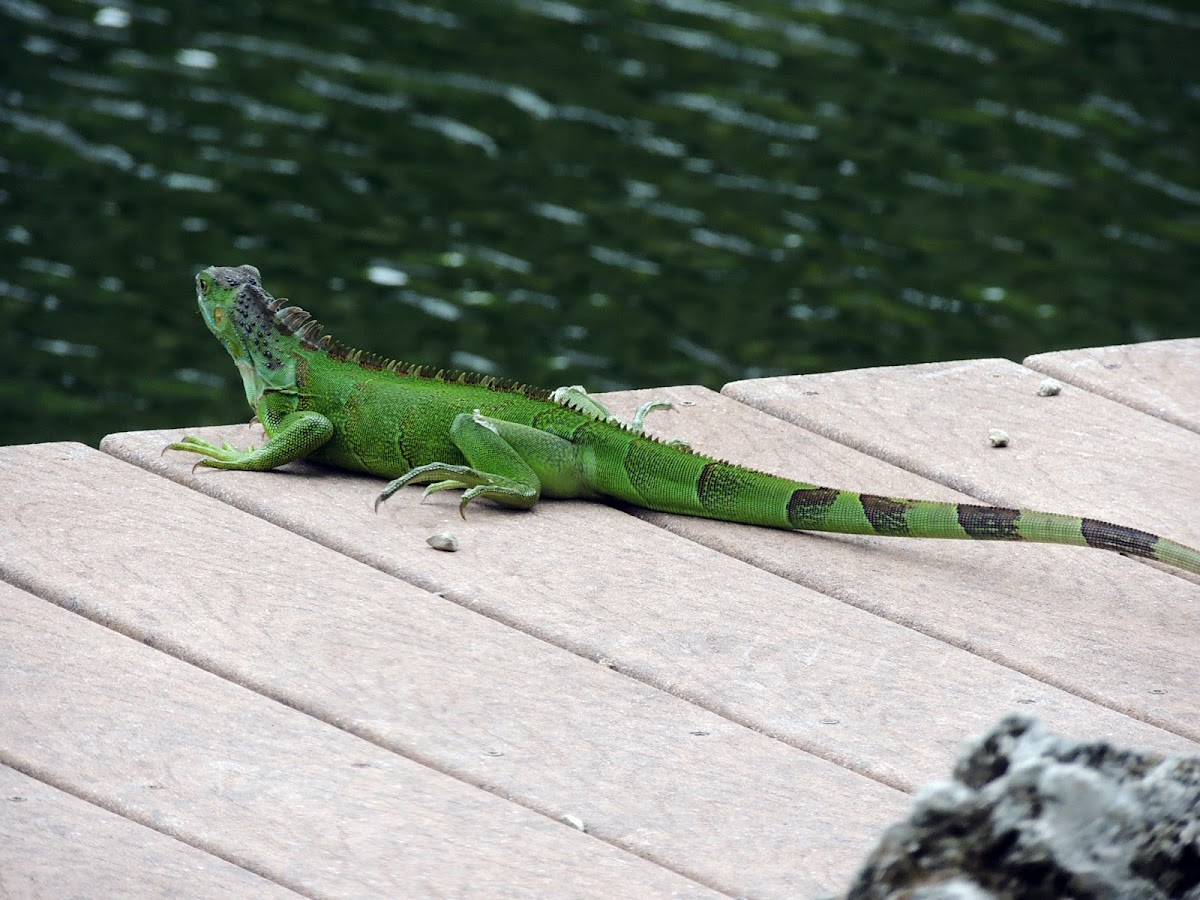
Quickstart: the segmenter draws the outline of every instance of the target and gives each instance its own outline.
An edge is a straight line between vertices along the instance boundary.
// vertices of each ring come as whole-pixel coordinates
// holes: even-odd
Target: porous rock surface
[[[1027,716],[1011,716],[964,748],[950,781],[931,784],[917,792],[909,818],[887,829],[848,893],[849,900],[979,900],[1061,898],[1129,900],[1200,900],[1200,756],[1165,756],[1117,748],[1105,742],[1080,742],[1049,733],[1039,722]]]

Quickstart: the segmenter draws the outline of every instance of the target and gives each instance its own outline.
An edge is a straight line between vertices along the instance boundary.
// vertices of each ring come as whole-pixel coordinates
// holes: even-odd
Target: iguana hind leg
[[[511,507],[531,508],[541,496],[542,482],[513,445],[499,432],[499,427],[522,428],[542,437],[540,443],[557,441],[568,446],[567,442],[531,428],[487,418],[477,411],[473,414],[462,413],[456,417],[451,428],[451,438],[469,462],[467,466],[443,463],[433,463],[416,467],[388,484],[376,500],[375,508],[402,487],[409,484],[428,484],[423,496],[446,489],[464,489],[459,511],[465,516],[465,509],[472,500],[483,497]]]
[[[561,386],[552,392],[551,398],[558,402],[566,402],[578,409],[605,420],[609,420],[639,434],[643,433],[645,420],[649,413],[658,410],[674,410],[672,402],[659,400],[647,402],[638,407],[632,419],[627,422],[616,416],[589,394],[582,385]]]
[[[561,402],[567,402],[574,407],[604,420],[609,420],[626,428],[636,434],[644,434],[646,417],[652,412],[660,410],[666,411],[675,409],[674,403],[664,400],[655,400],[644,403],[637,408],[631,420],[625,421],[614,415],[604,406],[588,394],[581,385],[558,387],[551,395],[552,399]],[[669,445],[688,451],[691,445],[687,442],[679,439],[667,441]]]

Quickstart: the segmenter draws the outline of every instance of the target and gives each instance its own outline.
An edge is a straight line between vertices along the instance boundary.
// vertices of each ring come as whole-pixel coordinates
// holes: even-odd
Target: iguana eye
[[[196,280],[197,284],[197,288],[201,295],[206,295],[209,290],[209,283],[202,275],[198,275]]]

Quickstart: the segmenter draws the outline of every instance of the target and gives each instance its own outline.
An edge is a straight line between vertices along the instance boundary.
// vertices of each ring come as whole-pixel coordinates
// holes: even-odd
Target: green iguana
[[[510,507],[531,508],[541,497],[611,499],[655,510],[784,529],[892,536],[1045,542],[1093,547],[1158,560],[1200,575],[1200,552],[1164,537],[1094,519],[1020,509],[885,497],[828,488],[765,474],[695,453],[682,442],[666,443],[642,434],[647,414],[671,406],[667,402],[644,403],[628,423],[617,419],[579,387],[545,391],[483,375],[450,372],[388,360],[334,342],[306,312],[268,294],[254,266],[208,268],[196,277],[198,303],[208,327],[229,351],[241,375],[247,399],[269,438],[261,448],[242,451],[188,436],[168,448],[202,454],[199,465],[238,470],[268,470],[302,458],[392,479],[376,500],[376,507],[406,484],[428,484],[424,493],[463,488],[459,511],[479,496]]]

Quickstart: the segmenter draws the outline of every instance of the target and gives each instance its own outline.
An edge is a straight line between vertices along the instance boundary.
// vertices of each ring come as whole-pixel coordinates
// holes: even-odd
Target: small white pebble
[[[988,438],[989,442],[992,447],[1007,447],[1009,442],[1009,437],[1005,431],[997,428],[992,428],[988,430]]]
[[[434,549],[447,552],[455,552],[459,550],[459,543],[457,538],[453,533],[447,532],[440,532],[432,535],[427,539],[426,543]]]
[[[586,831],[583,821],[574,815],[567,814],[562,817],[562,820],[573,827],[582,832]]]
[[[1061,383],[1051,378],[1047,378],[1040,383],[1037,390],[1038,396],[1046,397],[1059,395],[1063,387]]]

